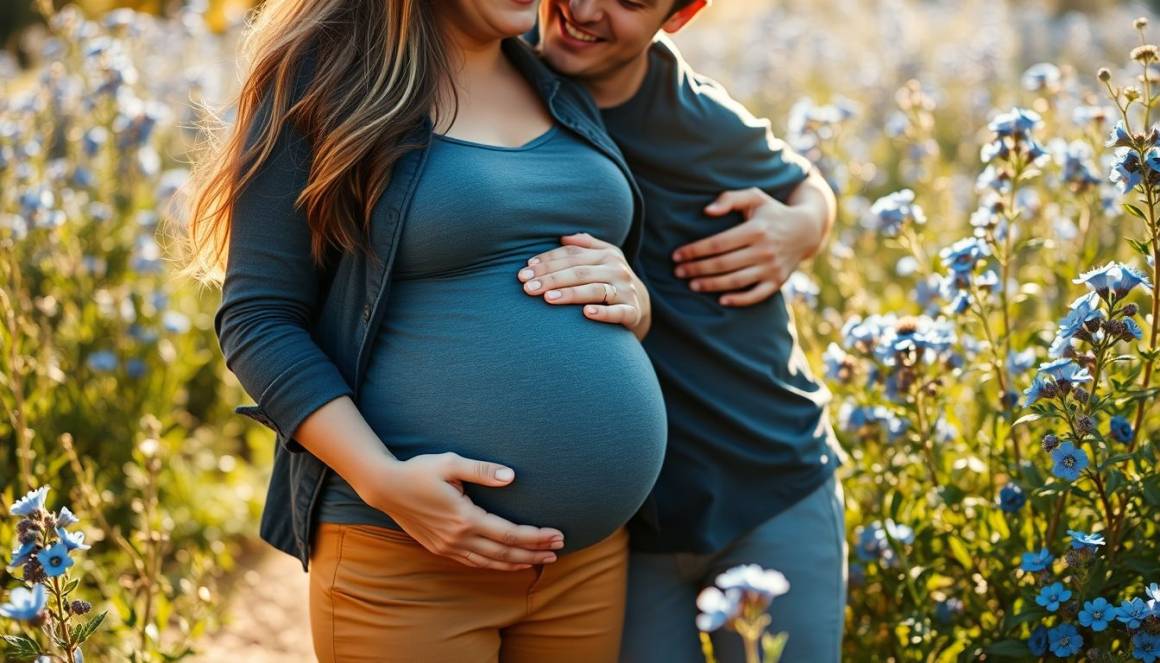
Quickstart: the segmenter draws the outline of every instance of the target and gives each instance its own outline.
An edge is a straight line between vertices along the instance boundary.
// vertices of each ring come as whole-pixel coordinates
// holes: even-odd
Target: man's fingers
[[[583,311],[585,316],[590,319],[602,322],[630,326],[637,323],[639,316],[639,310],[634,306],[626,304],[606,305],[590,304],[584,306]]]
[[[748,287],[757,283],[762,279],[763,271],[761,267],[753,266],[723,275],[698,278],[690,281],[690,288],[699,292],[720,292],[737,290]]]
[[[737,271],[743,268],[763,264],[763,258],[755,247],[748,246],[720,255],[678,264],[675,270],[676,277],[683,278],[721,274]]]
[[[687,244],[674,251],[673,260],[679,262],[725,253],[754,243],[758,238],[759,229],[751,222],[745,222],[709,237]]]
[[[710,216],[721,216],[734,211],[741,212],[747,216],[754,209],[775,199],[756,187],[742,190],[734,190],[722,192],[714,201],[704,208],[705,213]]]
[[[614,287],[606,283],[593,283],[580,286],[555,289],[549,290],[544,293],[544,299],[551,304],[607,304],[615,303],[616,299],[622,297],[625,293],[618,292]]]
[[[477,484],[496,487],[509,484],[514,478],[514,470],[502,465],[486,461],[465,458],[452,452],[447,452],[446,457],[448,468],[445,475],[446,479],[457,479]]]
[[[745,291],[730,293],[720,296],[719,303],[724,306],[750,306],[761,302],[772,296],[779,291],[780,286],[771,281],[766,280],[759,283],[755,286]]]
[[[555,550],[563,547],[564,534],[555,528],[545,528],[526,525],[517,525],[497,515],[485,512],[475,529],[478,534],[505,546],[537,551]]]

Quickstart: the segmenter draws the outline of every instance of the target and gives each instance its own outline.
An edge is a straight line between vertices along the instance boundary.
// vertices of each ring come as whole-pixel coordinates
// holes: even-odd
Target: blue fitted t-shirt
[[[738,214],[715,219],[702,211],[721,191],[757,187],[783,201],[807,177],[811,164],[773,136],[768,122],[753,117],[717,83],[692,71],[671,42],[661,37],[650,47],[648,72],[640,90],[628,102],[602,111],[607,130],[621,149],[644,195],[646,218],[638,271],[650,290],[653,323],[644,344],[660,380],[667,405],[669,428],[667,455],[655,492],[660,531],[638,518],[630,524],[632,547],[643,551],[712,553],[821,486],[842,461],[827,413],[830,392],[811,373],[797,339],[793,318],[781,292],[752,307],[725,307],[716,302],[721,293],[691,291],[687,279],[676,278],[671,253],[682,245],[718,233],[742,221]]]
[[[559,528],[565,535],[564,554],[598,542],[629,520],[645,500],[659,472],[665,444],[665,411],[657,378],[639,341],[626,327],[589,320],[577,305],[554,305],[525,293],[516,275],[530,257],[559,246],[561,236],[583,231],[617,245],[627,237],[634,208],[628,181],[614,163],[564,127],[558,125],[519,148],[498,147],[435,135],[401,234],[385,316],[375,338],[357,406],[392,454],[401,459],[452,451],[467,458],[502,463],[514,469],[517,478],[503,488],[464,483],[465,493],[483,509],[519,524]],[[319,520],[400,528],[388,515],[366,504],[346,481],[332,471],[323,489]]]

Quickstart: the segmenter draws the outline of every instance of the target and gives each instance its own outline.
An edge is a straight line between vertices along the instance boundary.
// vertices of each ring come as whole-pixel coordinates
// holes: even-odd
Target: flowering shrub
[[[46,478],[97,526],[89,532],[93,548],[71,568],[80,584],[55,587],[0,573],[0,594],[12,615],[26,614],[44,596],[51,610],[45,628],[72,614],[53,607],[60,593],[83,595],[108,618],[84,649],[90,660],[161,661],[187,657],[202,632],[216,624],[215,579],[233,564],[240,536],[254,532],[263,472],[270,466],[271,445],[250,445],[231,407],[243,398],[235,384],[225,379],[211,323],[215,303],[169,277],[161,219],[186,173],[178,159],[196,135],[185,128],[198,118],[190,100],[223,93],[232,71],[213,62],[233,62],[231,42],[209,37],[199,11],[185,9],[166,22],[126,9],[91,20],[70,5],[49,18],[47,32],[27,36],[41,63],[26,73],[12,71],[0,56],[0,350],[0,505],[9,505]],[[18,541],[28,532],[0,521],[0,541]],[[20,660],[31,645],[10,641],[5,660]],[[18,623],[0,619],[0,634],[19,635]],[[37,546],[53,546],[54,530],[45,530]],[[55,641],[41,641],[44,648],[61,651]]]
[[[64,505],[56,513],[45,508],[47,485],[29,493],[12,505],[9,515],[22,517],[17,526],[18,538],[8,565],[21,568],[24,585],[9,592],[7,602],[0,606],[0,616],[40,628],[44,638],[34,635],[9,635],[3,637],[10,647],[6,655],[14,659],[37,657],[38,663],[60,660],[70,663],[82,663],[84,659],[82,646],[101,624],[107,613],[103,612],[80,623],[72,624],[73,619],[89,613],[93,606],[88,601],[69,598],[78,585],[80,580],[69,580],[69,568],[75,564],[71,554],[91,548],[84,542],[85,532],[66,529],[81,521]],[[48,648],[42,644],[42,638],[52,643]],[[58,651],[59,656],[48,654],[52,650]]]
[[[845,483],[853,527],[847,655],[853,660],[1036,659],[1042,657],[1155,661],[1160,637],[1160,477],[1157,466],[1154,364],[1159,357],[1160,293],[1153,286],[1160,278],[1160,129],[1152,125],[1160,56],[1145,40],[1146,21],[1139,20],[1140,41],[1121,87],[1110,70],[1102,70],[1086,85],[1056,65],[1037,63],[1024,74],[1025,104],[992,113],[976,150],[977,171],[967,179],[925,151],[915,166],[879,183],[884,190],[871,202],[847,201],[854,218],[839,228],[826,268],[842,271],[845,290],[797,284],[792,292],[813,292],[817,307],[799,305],[799,313],[825,346],[821,366],[837,397],[837,423],[852,458]],[[939,108],[911,82],[897,94],[899,133],[918,141],[938,130]],[[902,298],[849,296],[855,290],[882,292],[875,280],[912,289]],[[895,262],[893,273],[879,271],[882,259],[847,266],[861,246]],[[970,195],[939,196],[938,189],[970,181]]]

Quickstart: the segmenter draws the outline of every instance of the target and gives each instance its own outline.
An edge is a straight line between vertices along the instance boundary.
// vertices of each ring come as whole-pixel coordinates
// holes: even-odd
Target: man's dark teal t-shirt
[[[644,344],[663,387],[669,422],[668,449],[655,493],[661,529],[657,531],[638,517],[630,525],[632,546],[640,551],[713,553],[820,487],[842,461],[826,410],[831,394],[811,373],[799,345],[792,316],[781,293],[751,307],[725,307],[716,302],[721,293],[695,292],[674,273],[673,251],[684,244],[713,235],[742,221],[739,215],[713,219],[702,211],[721,191],[758,187],[783,202],[806,177],[812,165],[771,134],[768,121],[758,120],[728,96],[719,84],[692,71],[669,41],[661,38],[650,48],[648,73],[642,87],[628,102],[602,111],[608,131],[624,154],[645,197],[645,235],[637,269],[650,291],[654,322]]]

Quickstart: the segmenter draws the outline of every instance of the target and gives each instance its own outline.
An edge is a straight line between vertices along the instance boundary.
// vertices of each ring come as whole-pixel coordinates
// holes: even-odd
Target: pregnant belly
[[[588,321],[577,306],[556,306],[523,294],[513,269],[487,275],[393,282],[389,303],[359,398],[360,410],[394,455],[404,460],[417,455],[453,451],[468,458],[498,462],[513,468],[517,478],[508,486],[497,488],[466,484],[467,495],[484,509],[519,524],[554,527],[564,532],[567,552],[596,543],[627,521],[645,500],[660,470],[666,437],[666,420],[660,389],[650,362],[634,336],[623,327]]]

